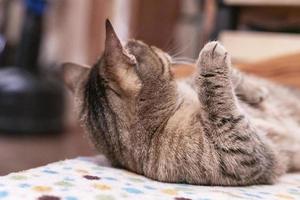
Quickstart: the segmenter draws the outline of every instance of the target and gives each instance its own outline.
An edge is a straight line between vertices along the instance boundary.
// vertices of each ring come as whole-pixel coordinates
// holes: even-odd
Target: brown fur
[[[169,55],[156,48],[135,40],[130,40],[123,48],[113,29],[107,21],[106,47],[102,58],[90,69],[80,69],[79,65],[65,64],[67,82],[74,92],[82,121],[99,151],[107,156],[115,166],[119,166],[159,181],[211,185],[243,185],[272,183],[287,170],[300,170],[300,164],[297,157],[300,152],[300,114],[299,97],[288,89],[250,75],[246,75],[231,67],[229,55],[224,48],[217,42],[208,43],[201,51],[197,63],[197,73],[187,81],[176,81],[170,69],[171,59]]]

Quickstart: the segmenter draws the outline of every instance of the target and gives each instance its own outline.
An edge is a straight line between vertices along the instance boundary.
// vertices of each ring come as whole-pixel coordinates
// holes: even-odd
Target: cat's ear
[[[82,65],[74,63],[67,62],[67,63],[62,64],[62,68],[63,78],[65,83],[72,93],[73,92],[74,92],[76,85],[80,80],[81,76],[86,72],[89,71],[90,67],[85,65]]]
[[[104,56],[107,64],[111,66],[113,66],[118,64],[121,62],[126,62],[129,64],[133,64],[135,63],[135,59],[133,55],[130,55],[122,45],[110,21],[107,18],[106,23],[106,32],[105,45]]]

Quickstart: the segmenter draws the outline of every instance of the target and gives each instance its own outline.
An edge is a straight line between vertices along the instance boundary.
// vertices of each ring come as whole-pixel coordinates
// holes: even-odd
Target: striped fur
[[[300,170],[300,163],[295,160],[300,158],[300,114],[299,97],[293,94],[290,90],[258,78],[246,75],[231,68],[230,59],[225,49],[217,42],[208,43],[201,51],[197,62],[198,68],[197,74],[183,87],[181,82],[175,81],[170,71],[170,60],[167,54],[156,48],[147,45],[139,41],[131,40],[123,48],[109,24],[106,42],[106,51],[98,63],[81,76],[80,80],[76,85],[75,94],[78,104],[82,121],[97,149],[108,157],[115,166],[119,166],[159,181],[208,185],[244,185],[273,183],[277,178],[287,170]]]

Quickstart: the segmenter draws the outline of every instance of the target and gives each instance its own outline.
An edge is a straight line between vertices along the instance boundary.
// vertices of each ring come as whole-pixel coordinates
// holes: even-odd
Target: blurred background
[[[95,151],[80,127],[76,118],[71,98],[64,88],[59,67],[60,63],[68,61],[91,65],[96,62],[103,50],[104,36],[104,22],[107,17],[111,20],[120,38],[124,41],[129,38],[134,38],[142,40],[149,44],[157,46],[174,56],[195,59],[203,45],[210,40],[220,40],[230,52],[234,65],[245,71],[291,86],[300,87],[300,0],[146,0],[43,0],[0,0],[0,175],[15,171],[31,168],[67,158],[95,155]],[[194,69],[184,68],[177,68],[177,78],[186,77],[192,73]]]

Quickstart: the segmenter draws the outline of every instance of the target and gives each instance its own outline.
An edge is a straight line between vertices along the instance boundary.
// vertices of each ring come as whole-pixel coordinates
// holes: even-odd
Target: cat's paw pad
[[[205,71],[210,70],[228,68],[230,64],[229,63],[229,56],[226,50],[219,42],[215,41],[207,43],[201,51],[199,55],[198,62],[198,64],[197,64],[201,71]]]

